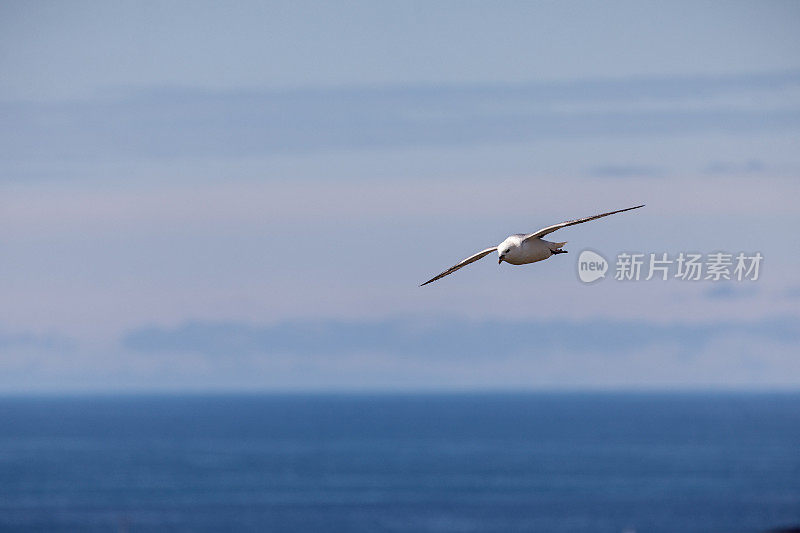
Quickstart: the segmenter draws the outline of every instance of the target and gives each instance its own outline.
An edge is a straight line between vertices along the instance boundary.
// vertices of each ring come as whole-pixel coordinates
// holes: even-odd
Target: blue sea
[[[7,397],[0,399],[0,531],[71,531],[502,532],[760,532],[800,526],[800,394],[489,393],[485,394],[280,395]]]

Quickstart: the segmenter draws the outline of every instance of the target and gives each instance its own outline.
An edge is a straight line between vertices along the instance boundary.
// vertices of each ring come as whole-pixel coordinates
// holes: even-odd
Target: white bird
[[[480,259],[493,252],[497,251],[499,257],[498,264],[505,262],[515,265],[521,265],[541,261],[557,254],[568,252],[561,249],[567,242],[556,243],[547,241],[541,238],[561,228],[579,224],[614,214],[644,207],[643,203],[637,206],[573,220],[563,222],[543,228],[533,233],[525,234],[512,234],[496,247],[488,248],[467,258],[420,285],[423,286],[455,272],[461,268]]]

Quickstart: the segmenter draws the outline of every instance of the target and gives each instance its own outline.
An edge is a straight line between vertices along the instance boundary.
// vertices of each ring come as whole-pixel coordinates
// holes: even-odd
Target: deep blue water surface
[[[471,395],[346,395],[0,398],[0,531],[320,531],[505,532],[523,531],[756,532],[800,524],[800,394],[479,394]]]

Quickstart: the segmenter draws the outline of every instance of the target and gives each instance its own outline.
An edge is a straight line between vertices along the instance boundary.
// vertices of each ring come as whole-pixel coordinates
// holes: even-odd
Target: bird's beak
[[[498,264],[501,264],[503,261],[503,256],[500,256],[498,260]]]

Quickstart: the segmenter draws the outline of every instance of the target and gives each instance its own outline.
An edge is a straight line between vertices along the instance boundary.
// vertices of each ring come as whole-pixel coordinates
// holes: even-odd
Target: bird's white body
[[[515,265],[521,265],[541,261],[555,255],[566,253],[568,252],[561,249],[567,242],[557,243],[546,241],[542,237],[562,228],[587,222],[611,215],[644,207],[642,205],[573,220],[566,221],[543,228],[533,233],[525,234],[512,234],[496,247],[485,249],[465,259],[422,284],[426,285],[450,274],[494,252],[498,253],[498,263],[506,262]]]
[[[533,238],[525,239],[527,234],[515,234],[506,238],[498,247],[498,254],[499,262],[506,262],[515,265],[520,265],[532,263],[544,260],[554,255],[554,251],[559,249],[566,244],[565,242],[559,243],[550,242],[540,238]]]

